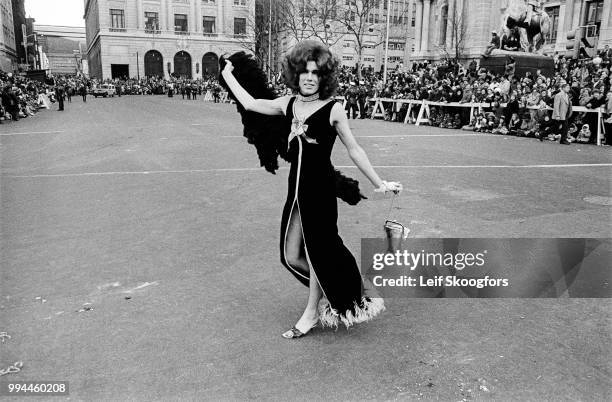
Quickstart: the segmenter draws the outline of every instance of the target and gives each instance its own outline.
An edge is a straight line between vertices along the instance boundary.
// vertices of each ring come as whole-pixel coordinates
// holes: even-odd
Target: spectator
[[[567,141],[568,127],[568,121],[572,114],[572,106],[568,94],[570,90],[570,85],[566,83],[562,86],[562,90],[555,95],[554,102],[554,109],[552,118],[556,121],[556,130],[561,134],[560,139],[560,144],[569,145],[571,142]]]
[[[501,47],[501,43],[500,38],[497,33],[497,31],[492,31],[492,37],[489,45],[486,49],[482,56],[485,58],[488,58],[494,49],[498,49]]]

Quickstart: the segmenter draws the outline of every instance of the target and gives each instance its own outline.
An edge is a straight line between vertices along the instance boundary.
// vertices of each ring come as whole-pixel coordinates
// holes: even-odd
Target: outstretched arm
[[[226,64],[222,74],[229,88],[240,103],[247,111],[251,111],[267,115],[283,115],[288,101],[288,97],[281,97],[273,100],[261,99],[255,99],[244,89],[232,74],[233,67],[230,61],[226,59]]]
[[[335,127],[340,139],[347,149],[350,157],[355,164],[360,170],[372,183],[376,187],[376,191],[384,192],[389,191],[399,192],[403,189],[401,183],[383,181],[374,170],[364,150],[356,141],[350,129],[347,118],[341,105],[337,102],[332,109],[330,121]]]

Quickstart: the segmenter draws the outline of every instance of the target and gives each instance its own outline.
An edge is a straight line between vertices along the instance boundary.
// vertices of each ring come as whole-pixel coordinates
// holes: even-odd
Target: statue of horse
[[[510,0],[507,10],[503,17],[503,26],[505,33],[516,27],[519,29],[521,40],[521,46],[526,53],[543,53],[543,47],[546,41],[546,35],[551,31],[551,21],[549,16],[545,11],[541,10],[538,4],[533,0],[529,0],[528,4],[522,0]]]

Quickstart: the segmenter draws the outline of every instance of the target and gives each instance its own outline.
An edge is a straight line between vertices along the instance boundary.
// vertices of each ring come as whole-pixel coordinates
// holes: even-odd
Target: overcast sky
[[[25,0],[25,4],[26,16],[35,18],[36,24],[49,25],[74,26],[82,27],[86,26],[83,19],[84,9],[84,0]]]

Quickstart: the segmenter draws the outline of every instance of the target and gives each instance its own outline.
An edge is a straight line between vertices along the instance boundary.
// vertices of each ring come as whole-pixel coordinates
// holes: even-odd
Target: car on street
[[[109,96],[114,97],[116,93],[116,89],[114,85],[110,84],[104,84],[97,86],[93,91],[93,95],[96,99],[99,96],[105,97]]]

